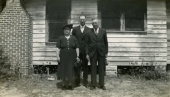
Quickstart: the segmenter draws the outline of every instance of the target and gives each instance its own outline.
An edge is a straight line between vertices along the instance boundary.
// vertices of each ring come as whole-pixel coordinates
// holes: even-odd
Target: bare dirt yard
[[[149,81],[142,79],[137,79],[131,76],[126,75],[122,75],[116,78],[110,76],[106,76],[105,87],[106,85],[107,90],[102,90],[98,88],[95,90],[91,90],[82,86],[74,88],[74,90],[62,90],[59,88],[57,88],[56,83],[58,81],[48,81],[46,76],[45,76],[41,79],[39,75],[33,75],[32,77],[26,78],[22,78],[17,80],[13,78],[7,80],[1,79],[0,82],[0,97],[170,97],[170,81]]]

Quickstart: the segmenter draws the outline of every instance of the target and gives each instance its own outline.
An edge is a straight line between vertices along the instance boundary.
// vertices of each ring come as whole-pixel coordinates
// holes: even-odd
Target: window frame
[[[140,28],[144,30],[125,30],[127,29],[126,26],[125,22],[126,24],[125,14],[125,10],[124,9],[126,8],[121,8],[121,6],[120,7],[121,9],[119,10],[121,10],[120,15],[120,29],[118,30],[113,28],[111,29],[104,28],[109,32],[125,32],[130,33],[130,32],[134,33],[138,32],[142,32],[146,33],[147,31],[147,17],[146,19],[147,15],[147,0],[142,1],[145,3],[145,9],[143,10],[146,10],[142,12],[144,12],[143,17],[143,28]],[[99,8],[98,12],[99,12],[98,16],[101,22],[100,24],[101,28],[103,24],[102,23],[101,9],[99,7],[103,5],[100,5],[99,1],[98,3],[98,10]],[[134,0],[125,0],[127,1],[123,3],[126,3]],[[126,1],[124,0],[120,0],[120,2]],[[99,0],[101,1],[103,0]]]
[[[55,42],[59,39],[58,38],[56,39],[52,39],[50,36],[50,22],[52,24],[53,23],[57,23],[55,24],[59,23],[63,23],[67,22],[66,25],[68,22],[69,18],[70,20],[71,10],[71,0],[66,0],[65,1],[66,5],[67,6],[68,6],[66,10],[67,10],[67,14],[66,12],[67,16],[66,14],[66,19],[64,18],[61,22],[60,20],[55,18],[56,19],[52,18],[49,18],[51,17],[47,15],[49,15],[47,11],[47,6],[50,6],[48,5],[47,4],[47,0],[46,3],[46,18],[45,21],[46,19],[45,25],[46,23],[46,44],[48,45],[49,43],[49,46],[52,42],[52,44],[55,43],[57,43]],[[66,24],[63,25],[61,26],[64,26]],[[67,1],[67,4],[66,2]],[[62,27],[61,28],[62,30]]]

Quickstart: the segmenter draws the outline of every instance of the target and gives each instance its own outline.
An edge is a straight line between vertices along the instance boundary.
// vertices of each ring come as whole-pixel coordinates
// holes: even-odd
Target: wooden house
[[[108,38],[109,45],[109,49],[108,58],[109,64],[106,69],[108,73],[113,74],[117,74],[117,66],[154,66],[158,69],[165,70],[166,65],[170,63],[170,53],[168,53],[170,44],[168,36],[169,36],[168,32],[170,31],[169,27],[170,1],[162,0],[19,0],[10,0],[13,2],[20,2],[21,6],[29,18],[31,22],[30,31],[29,29],[30,37],[30,51],[31,53],[29,57],[30,63],[28,66],[31,64],[35,66],[38,65],[57,65],[56,52],[56,42],[59,36],[63,34],[61,27],[66,24],[71,23],[75,26],[79,25],[79,16],[83,13],[87,17],[86,25],[92,28],[91,21],[92,18],[98,18],[100,21],[100,26],[106,29]],[[0,24],[6,23],[4,22]]]

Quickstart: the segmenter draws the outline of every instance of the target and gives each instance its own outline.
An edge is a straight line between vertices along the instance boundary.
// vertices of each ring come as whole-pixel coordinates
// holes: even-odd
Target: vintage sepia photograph
[[[0,97],[170,97],[170,0],[0,0]]]

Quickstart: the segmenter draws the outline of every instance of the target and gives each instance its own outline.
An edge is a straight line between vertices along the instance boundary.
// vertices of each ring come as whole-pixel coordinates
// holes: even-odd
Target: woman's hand
[[[57,62],[60,62],[60,57],[57,57]]]
[[[81,62],[80,61],[79,57],[76,58],[77,62]]]

